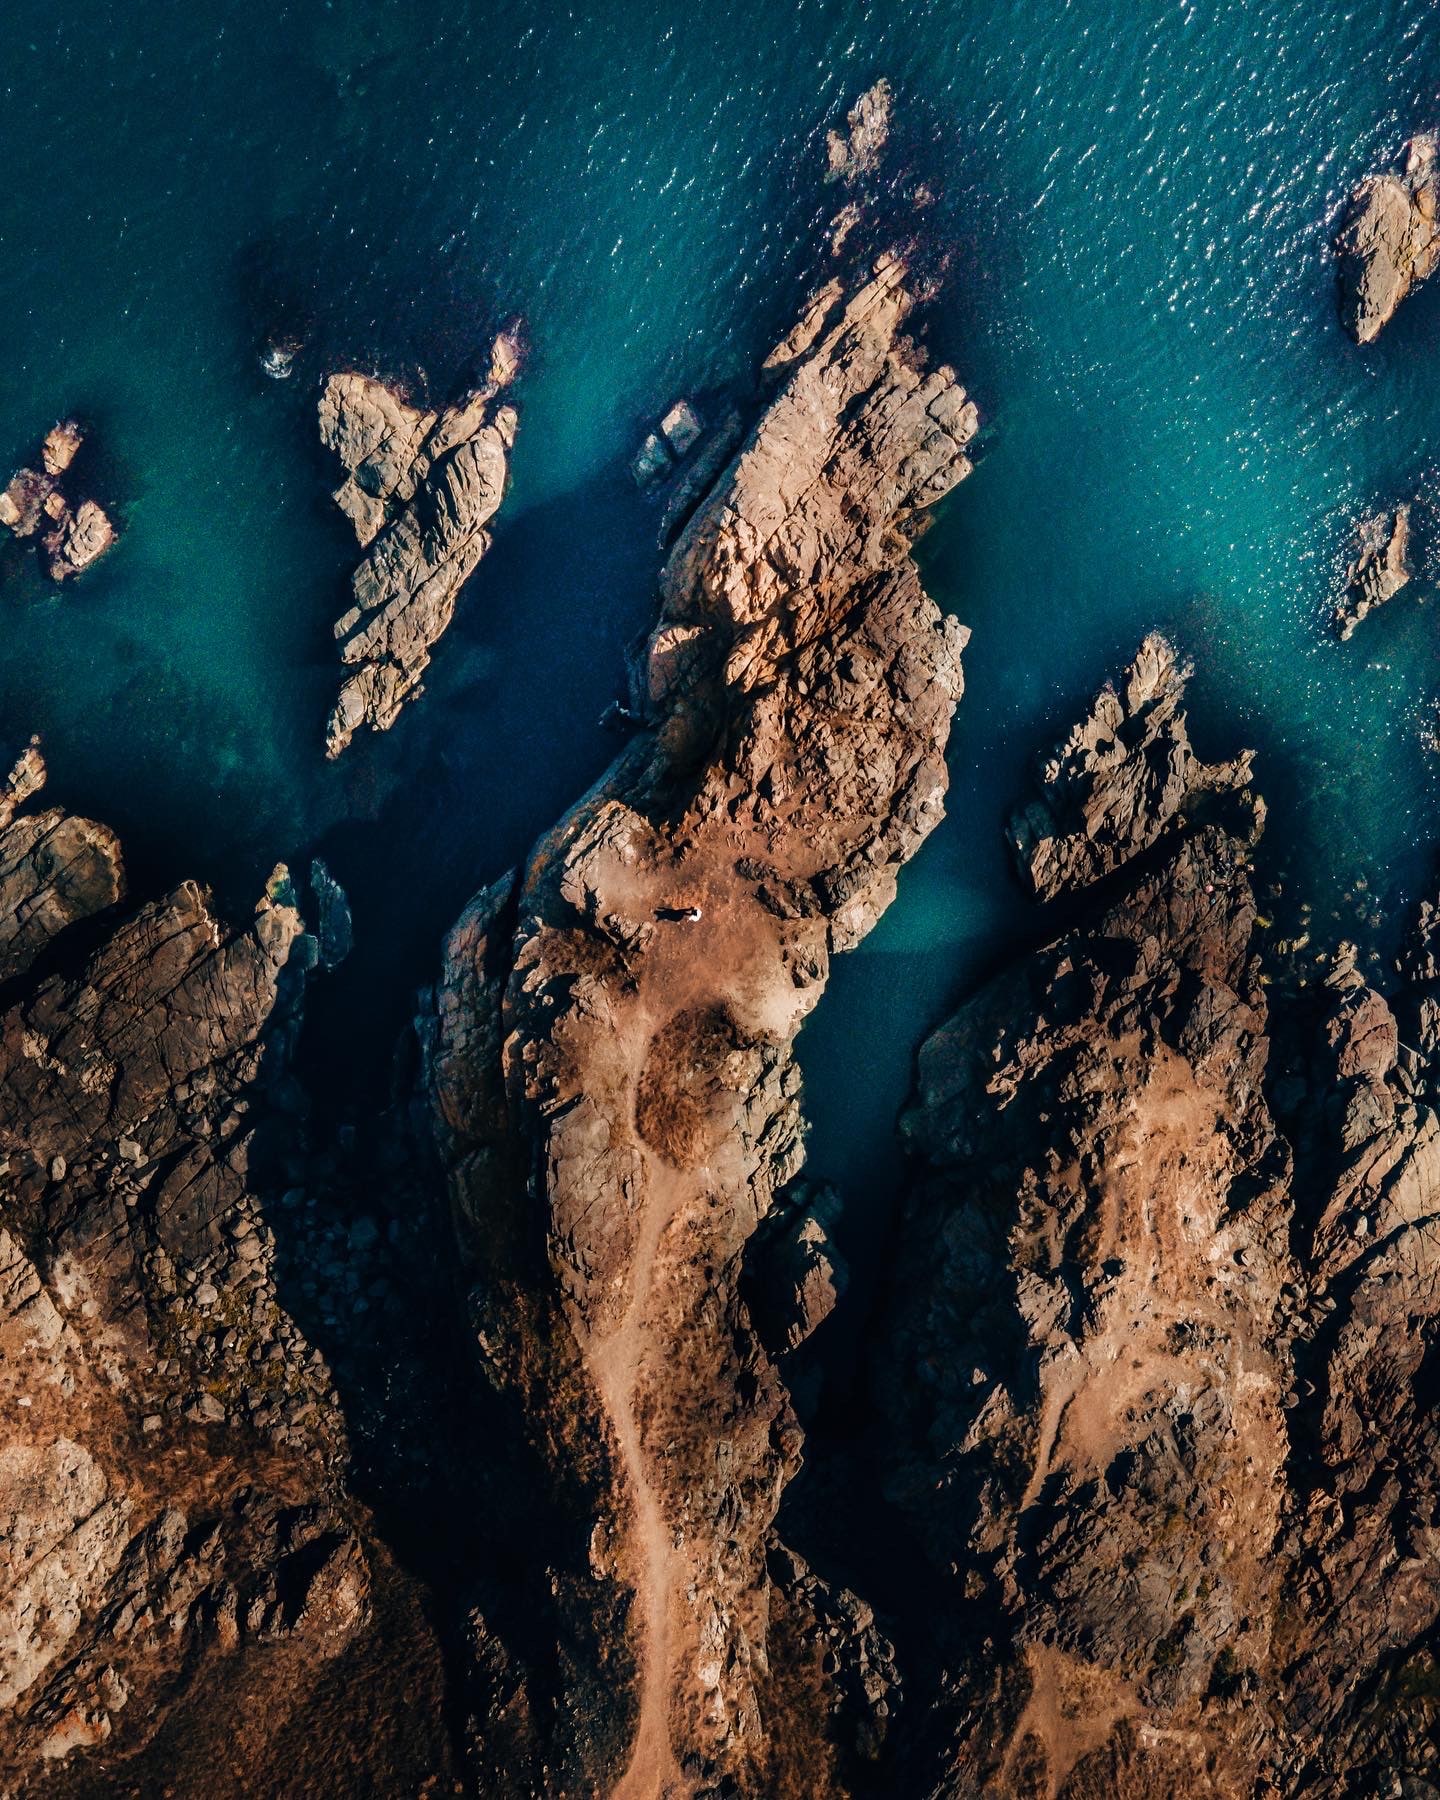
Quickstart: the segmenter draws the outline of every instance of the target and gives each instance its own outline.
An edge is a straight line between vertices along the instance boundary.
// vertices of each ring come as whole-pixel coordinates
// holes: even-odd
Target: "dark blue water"
[[[1434,0],[1356,8],[1289,0],[1197,6],[735,3],[725,8],[440,4],[10,3],[1,83],[0,460],[19,460],[57,414],[78,411],[98,433],[94,480],[125,532],[106,564],[57,595],[13,546],[0,555],[0,716],[11,733],[43,732],[57,796],[115,822],[146,880],[191,872],[243,907],[274,860],[323,848],[354,893],[360,949],[327,1006],[342,1080],[355,1016],[397,1022],[445,923],[603,764],[611,748],[595,723],[650,603],[654,522],[623,468],[646,422],[675,395],[735,378],[794,310],[819,215],[823,129],[878,74],[896,85],[907,157],[941,193],[933,226],[953,254],[951,294],[934,331],[983,403],[986,456],[922,547],[931,590],[975,629],[954,743],[951,816],[902,883],[900,902],[836,980],[804,1043],[818,1163],[860,1182],[882,1169],[917,1034],[1027,921],[999,857],[998,826],[1030,751],[1158,623],[1200,662],[1193,712],[1203,751],[1254,743],[1276,814],[1267,873],[1304,886],[1327,921],[1359,877],[1391,914],[1429,870],[1436,761],[1422,741],[1440,689],[1426,579],[1339,648],[1322,626],[1349,518],[1368,504],[1414,494],[1431,525],[1440,447],[1440,286],[1413,299],[1373,352],[1355,352],[1335,323],[1327,237],[1344,188],[1440,116],[1440,44]],[[422,701],[393,732],[326,766],[319,751],[337,669],[328,633],[352,558],[314,438],[315,382],[330,361],[376,366],[444,395],[501,317],[517,311],[532,338],[511,498]],[[266,381],[255,348],[275,321],[302,320],[311,346],[291,383]]]

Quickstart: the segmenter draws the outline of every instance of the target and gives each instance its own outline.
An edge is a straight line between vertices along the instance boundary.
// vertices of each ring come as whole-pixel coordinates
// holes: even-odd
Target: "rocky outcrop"
[[[967,474],[976,413],[949,367],[930,368],[904,331],[912,306],[905,262],[892,254],[857,279],[829,283],[766,366],[761,416],[680,533],[661,576],[659,616],[635,668],[632,713],[648,724],[593,792],[540,842],[522,869],[476,899],[447,941],[442,978],[418,1027],[434,1131],[472,1281],[471,1311],[482,1368],[508,1397],[564,1515],[585,1522],[555,1577],[551,1607],[570,1686],[544,1732],[516,1738],[509,1776],[519,1790],[557,1791],[568,1783],[635,1796],[725,1779],[735,1792],[788,1792],[800,1740],[766,1728],[766,1697],[783,1678],[771,1632],[775,1509],[798,1458],[800,1432],[740,1290],[742,1253],[804,1154],[794,1033],[824,991],[830,955],[859,941],[891,900],[898,871],[941,817],[948,724],[959,693],[963,631],[925,596],[907,546],[921,514]],[[804,1580],[791,1569],[785,1634],[822,1690],[832,1678]],[[509,1718],[542,1678],[486,1636],[485,1666],[504,1669]],[[796,1268],[797,1303],[819,1317],[823,1282]]]
[[[1414,287],[1429,277],[1440,258],[1440,236],[1437,232],[1436,141],[1431,135],[1417,136],[1408,146],[1403,174],[1388,172],[1366,177],[1351,194],[1336,242],[1340,316],[1347,331],[1360,345],[1373,341]]]
[[[0,496],[0,525],[6,526],[19,538],[40,534],[42,561],[51,579],[60,582],[88,568],[114,544],[117,534],[105,510],[92,499],[77,496],[69,471],[84,442],[84,433],[73,419],[55,425],[42,444],[41,469],[25,468],[17,470]]]
[[[503,500],[518,414],[500,396],[519,368],[517,340],[508,332],[495,341],[487,381],[456,405],[439,412],[413,406],[377,379],[353,372],[334,373],[325,385],[318,410],[322,443],[338,457],[347,474],[334,496],[368,553],[351,578],[352,602],[333,628],[347,674],[327,725],[326,756],[338,757],[361,727],[387,731],[406,702],[418,696],[431,647],[449,627],[460,590],[492,541],[486,527]]]
[[[332,1760],[325,1717],[338,1683],[393,1683],[377,1666],[377,1634],[409,1631],[421,1644],[403,1678],[424,1704],[427,1652],[415,1602],[337,1479],[346,1433],[327,1367],[280,1303],[267,1203],[290,1121],[289,1068],[308,940],[282,870],[245,931],[230,930],[191,882],[99,929],[124,892],[118,841],[107,829],[56,810],[21,811],[44,779],[33,743],[10,778],[0,834],[0,1392],[0,1704],[0,1787],[17,1795],[133,1791],[273,1791],[284,1765],[299,1792],[352,1793],[367,1752]],[[79,921],[93,927],[72,950]]]
[[[1264,1104],[1266,1003],[1249,940],[1255,914],[1238,844],[1213,825],[1182,842],[1122,900],[984,989],[925,1044],[906,1137],[922,1162],[895,1279],[894,1342],[884,1403],[902,1423],[893,1486],[950,1598],[936,1598],[936,1613],[969,1621],[948,1643],[950,1692],[934,1704],[948,1791],[1016,1794],[1237,1794],[1247,1745],[1212,1690],[1219,1674],[1265,1666],[1272,1652],[1291,1362],[1282,1345],[1282,1288],[1291,1283],[1289,1157]],[[943,1724],[970,1707],[969,1722],[946,1744]]]
[[[860,178],[874,173],[878,167],[890,133],[893,95],[889,82],[882,78],[862,94],[847,114],[845,132],[833,129],[827,134],[828,180],[853,183]]]
[[[1375,514],[1363,521],[1357,531],[1357,553],[1347,569],[1344,591],[1335,609],[1334,624],[1339,639],[1347,641],[1360,621],[1406,586],[1414,574],[1409,563],[1409,532],[1410,506],[1402,503],[1393,510]]]
[[[1182,702],[1191,671],[1160,634],[1149,634],[1117,687],[1107,682],[1097,696],[1089,713],[1037,768],[1037,797],[1012,815],[1007,835],[1020,875],[1038,898],[1047,901],[1063,891],[1076,890],[1113,871],[1158,840],[1202,796],[1246,789],[1252,766],[1248,752],[1229,764],[1204,765],[1194,756]]]
[[[926,1043],[905,1131],[917,1162],[891,1289],[879,1400],[892,1429],[890,1491],[929,1566],[938,1642],[926,1694],[909,1693],[913,1790],[1017,1796],[1300,1795],[1429,1791],[1440,1570],[1426,1550],[1435,1504],[1436,1435],[1426,1377],[1435,1333],[1434,1233],[1440,1142],[1430,1062],[1439,1045],[1433,909],[1427,908],[1394,1001],[1370,988],[1343,949],[1318,992],[1268,988],[1247,872],[1248,840],[1211,819],[1132,865],[1122,893],[980,990]]]
[[[833,1312],[849,1286],[849,1266],[834,1242],[835,1225],[844,1207],[840,1191],[828,1183],[812,1183],[802,1179],[781,1195],[756,1234],[747,1256],[757,1272],[744,1294],[764,1343],[775,1353],[797,1349]]]

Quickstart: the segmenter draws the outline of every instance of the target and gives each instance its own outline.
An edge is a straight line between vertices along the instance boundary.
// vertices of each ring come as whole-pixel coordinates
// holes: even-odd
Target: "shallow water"
[[[887,73],[897,90],[911,164],[941,191],[933,222],[953,252],[953,285],[934,336],[980,398],[985,455],[921,548],[931,591],[975,629],[954,740],[951,815],[901,884],[900,900],[861,951],[842,963],[805,1040],[815,1163],[860,1185],[882,1180],[916,1038],[1006,942],[1038,928],[1010,882],[998,846],[1029,753],[1159,624],[1198,660],[1193,712],[1200,749],[1256,744],[1271,802],[1267,872],[1315,896],[1322,917],[1360,877],[1392,916],[1430,871],[1436,759],[1421,746],[1440,690],[1424,579],[1341,648],[1322,624],[1350,519],[1365,506],[1415,494],[1434,523],[1440,282],[1404,308],[1377,348],[1357,352],[1334,318],[1328,237],[1337,203],[1354,178],[1440,119],[1440,45],[1434,4],[1351,8],[1309,0],[1145,7],[737,2],[725,8],[10,0],[0,110],[0,459],[20,460],[56,415],[74,410],[94,423],[99,496],[115,502],[125,538],[114,554],[62,594],[13,545],[0,552],[0,715],[10,736],[42,731],[54,795],[123,829],[139,886],[185,873],[211,881],[239,909],[276,859],[321,848],[352,892],[360,948],[317,1005],[339,1087],[373,1074],[448,918],[599,770],[612,747],[594,722],[617,687],[625,642],[646,618],[655,565],[653,521],[624,462],[646,424],[677,392],[702,390],[742,372],[794,309],[823,196],[822,130],[863,85]],[[381,366],[443,391],[512,311],[530,332],[514,483],[495,547],[467,591],[427,693],[387,739],[359,741],[336,768],[321,761],[322,723],[337,683],[330,626],[352,558],[314,437],[315,381],[330,362]],[[276,317],[304,316],[311,348],[288,384],[257,367],[256,343]],[[354,1061],[353,1022],[368,1015],[374,1067]]]

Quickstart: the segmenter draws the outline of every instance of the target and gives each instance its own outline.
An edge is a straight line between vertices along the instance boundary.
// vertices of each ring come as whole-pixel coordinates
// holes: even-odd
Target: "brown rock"
[[[115,543],[116,531],[104,509],[91,499],[74,498],[63,483],[85,438],[76,421],[68,420],[53,427],[42,445],[42,470],[19,469],[0,497],[0,525],[8,526],[18,537],[28,537],[45,528],[41,546],[46,573],[59,583],[90,566]]]
[[[679,536],[661,577],[659,618],[635,670],[636,703],[653,725],[507,881],[477,899],[448,940],[443,975],[419,1028],[437,1142],[472,1276],[471,1314],[486,1375],[514,1397],[567,1514],[590,1521],[591,1565],[571,1588],[600,1643],[587,1665],[637,1666],[630,1717],[588,1684],[569,1611],[555,1625],[575,1682],[542,1757],[584,1771],[582,1785],[657,1793],[666,1779],[733,1779],[745,1792],[776,1792],[815,1773],[777,1767],[805,1753],[768,1719],[768,1559],[779,1492],[796,1467],[800,1432],[738,1288],[742,1250],[803,1156],[794,1034],[823,991],[831,952],[856,943],[890,902],[897,872],[942,816],[947,728],[959,691],[963,630],[928,601],[907,551],[914,518],[965,476],[977,414],[949,368],[930,369],[902,332],[912,304],[903,260],[890,255],[854,286],[830,288],[777,359],[766,407]],[[800,1310],[814,1323],[827,1307],[820,1244],[796,1241],[815,1261],[797,1274]]]
[[[881,79],[861,95],[847,115],[847,133],[831,129],[827,136],[828,181],[842,180],[851,183],[876,170],[889,136],[892,106],[892,91],[887,80]]]
[[[462,403],[441,413],[414,408],[376,379],[353,373],[331,375],[320,400],[321,440],[337,454],[348,475],[334,496],[369,552],[352,579],[353,604],[334,626],[342,661],[350,668],[327,726],[327,757],[339,756],[359,728],[389,729],[405,702],[418,696],[431,645],[449,628],[459,590],[490,545],[486,527],[502,501],[517,421],[514,409],[499,400],[500,384],[518,368],[519,352],[514,336],[502,334],[492,355],[492,380]]]
[[[1192,669],[1180,663],[1166,639],[1154,632],[1146,638],[1118,688],[1106,683],[1088,714],[1037,768],[1038,797],[1012,815],[1007,834],[1020,875],[1041,901],[1083,886],[1114,871],[1157,840],[1201,794],[1244,789],[1250,780],[1250,752],[1224,765],[1201,765],[1191,748],[1182,700]]]
[[[48,434],[42,447],[42,466],[47,476],[58,477],[69,469],[84,440],[83,433],[77,422],[72,419],[56,424]]]
[[[43,541],[48,561],[48,574],[58,583],[92,565],[115,542],[116,534],[109,517],[95,501],[85,499],[73,514],[66,510],[54,532],[48,533]]]

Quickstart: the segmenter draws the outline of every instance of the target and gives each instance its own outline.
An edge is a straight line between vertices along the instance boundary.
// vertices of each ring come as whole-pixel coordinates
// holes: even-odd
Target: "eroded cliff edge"
[[[647,728],[516,873],[477,897],[448,939],[443,976],[419,1025],[428,1102],[466,1259],[477,1351],[573,1520],[569,1567],[556,1580],[555,1632],[577,1678],[538,1719],[526,1669],[477,1622],[478,1657],[494,1674],[474,1734],[482,1764],[538,1791],[691,1792],[725,1780],[744,1793],[809,1792],[826,1739],[826,1699],[847,1668],[781,1668],[773,1623],[783,1608],[826,1606],[825,1589],[774,1542],[773,1519],[802,1440],[781,1382],[738,1291],[742,1251],[804,1154],[794,1033],[824,991],[830,956],[860,939],[892,899],[897,871],[942,816],[945,741],[961,685],[962,630],[927,599],[908,551],[919,516],[967,474],[977,413],[949,367],[932,367],[905,329],[915,302],[904,258],[886,253],[860,279],[830,281],[764,366],[762,416],[679,536],[661,576],[659,618],[636,665],[634,706]],[[810,1683],[816,1724],[772,1731],[778,1682]],[[848,1654],[867,1657],[863,1615]]]

